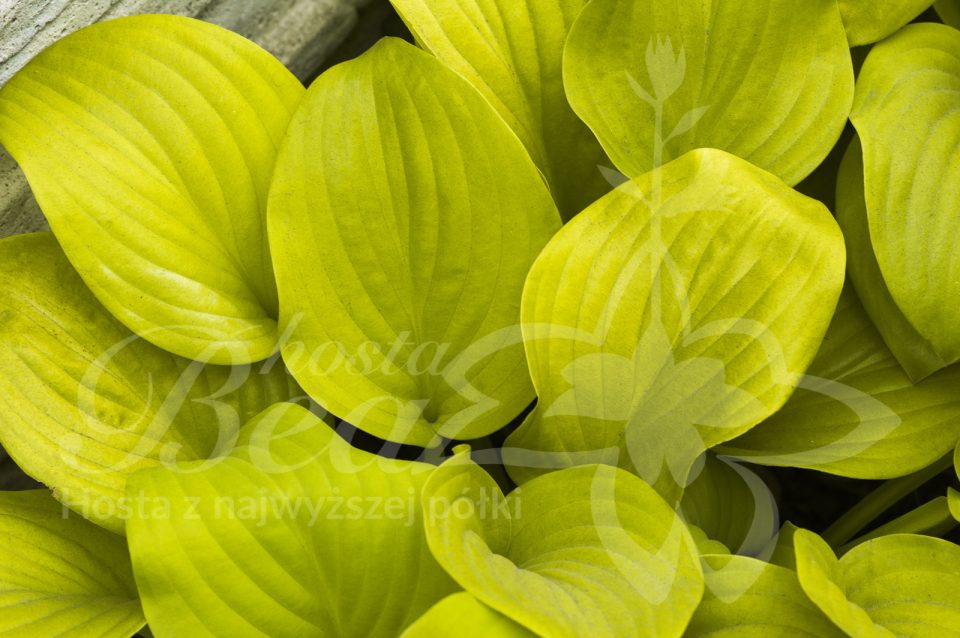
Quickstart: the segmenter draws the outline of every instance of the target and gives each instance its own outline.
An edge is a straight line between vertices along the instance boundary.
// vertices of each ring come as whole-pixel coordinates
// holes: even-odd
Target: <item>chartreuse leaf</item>
[[[563,47],[571,25],[588,0],[544,0],[522,3],[509,0],[391,0],[393,4],[423,46],[468,80],[481,92],[520,138],[546,177],[563,216],[570,218],[611,188],[597,168],[604,155],[595,137],[573,112],[567,101],[562,80]]]
[[[780,177],[790,185],[797,184],[823,161],[841,134],[853,101],[854,78],[850,54],[836,0],[805,1],[801,12],[794,0],[688,2],[681,0],[594,0],[587,5],[571,30],[564,57],[564,81],[571,106],[592,129],[618,169],[629,176],[638,176],[695,148],[710,147],[731,152]]]
[[[951,202],[960,196],[960,164],[954,160],[960,135],[960,97],[960,31],[938,24],[912,24],[873,48],[858,78],[856,102],[851,116],[863,146],[865,196],[869,234],[880,271],[892,298],[906,320],[946,364],[960,360],[960,333],[956,329],[960,316],[955,300],[960,293],[960,262],[955,259],[954,237],[960,230],[960,223]]]
[[[33,638],[47,636],[69,636],[79,638],[128,638],[145,625],[124,539],[77,517],[68,515],[46,489],[20,492],[0,492],[0,634],[8,638]]]
[[[796,574],[790,570],[749,557],[715,555],[702,557],[706,584],[704,597],[696,611],[685,634],[687,638],[703,637],[724,638],[766,638],[770,636],[781,638],[841,638],[845,635],[809,600],[799,585]]]
[[[843,241],[835,221],[823,205],[799,194],[768,173],[720,150],[697,150],[652,173],[628,182],[590,207],[558,233],[532,267],[523,297],[524,340],[539,401],[536,410],[507,441],[504,458],[513,476],[521,482],[546,469],[588,462],[620,463],[674,498],[677,485],[683,485],[694,460],[706,449],[743,433],[782,406],[812,359],[826,329],[842,285],[844,265]]]
[[[708,453],[701,471],[683,492],[680,511],[687,523],[699,527],[712,539],[718,541],[736,553],[753,556],[759,555],[775,536],[779,528],[779,516],[774,496],[763,480],[749,469],[729,459]]]
[[[27,473],[55,490],[56,496],[71,508],[113,531],[122,532],[128,509],[123,499],[127,477],[137,470],[175,459],[203,459],[230,443],[242,423],[272,403],[298,396],[299,390],[282,365],[274,364],[269,370],[248,366],[227,367],[201,364],[168,353],[137,337],[107,312],[84,285],[49,232],[7,238],[0,242],[0,401],[0,443]]]
[[[590,465],[565,469],[535,479],[505,497],[490,476],[461,451],[433,472],[423,491],[427,539],[434,556],[459,585],[482,602],[538,635],[557,637],[680,636],[701,597],[703,582],[695,545],[680,518],[647,484],[631,474],[610,466]]]
[[[127,525],[134,571],[148,622],[156,636],[243,636],[247,637],[340,636],[395,637],[435,603],[457,589],[426,549],[419,493],[433,465],[388,459],[354,449],[312,413],[294,404],[281,404],[267,410],[244,427],[238,449],[215,465],[203,467],[158,468],[136,473],[127,487],[131,500],[142,504]]]
[[[468,83],[430,55],[398,39],[387,38],[358,59],[333,68],[314,83],[293,121],[279,158],[270,203],[270,232],[278,278],[283,328],[293,336],[283,347],[283,357],[304,388],[331,412],[379,438],[422,446],[436,445],[439,436],[468,439],[484,436],[506,424],[532,402],[533,394],[520,343],[519,304],[524,277],[537,254],[560,224],[559,216],[540,175],[514,134]]]
[[[266,236],[266,200],[277,147],[304,90],[295,77],[267,52],[237,35],[210,24],[182,17],[144,15],[113,20],[90,26],[55,43],[25,66],[0,92],[0,141],[23,168],[43,211],[72,263],[108,311],[145,339],[181,356],[223,364],[240,364],[267,358],[277,349],[277,297]]]
[[[865,309],[890,350],[913,381],[919,381],[932,373],[945,367],[947,363],[937,354],[932,344],[919,334],[903,313],[891,295],[879,267],[871,241],[864,190],[864,172],[862,150],[859,138],[855,137],[844,155],[838,176],[836,201],[838,222],[843,230],[848,252],[848,272]]]
[[[786,521],[782,526],[776,538],[771,544],[769,554],[767,561],[772,564],[794,571],[796,570],[796,561],[793,537],[800,528],[796,527],[792,522]]]
[[[818,354],[796,392],[783,408],[760,425],[722,447],[722,452],[754,463],[812,469],[861,479],[884,479],[906,475],[928,466],[950,452],[960,438],[960,398],[956,390],[960,381],[960,366],[951,366],[914,385],[885,344],[852,290],[848,287],[842,295],[836,313]]]
[[[505,616],[491,609],[466,592],[460,592],[449,596],[435,605],[404,632],[400,638],[436,638],[440,636],[457,636],[457,638],[536,638],[534,634]]]
[[[960,632],[960,547],[944,540],[927,536],[900,534],[879,537],[856,546],[838,561],[830,547],[817,535],[800,529],[795,536],[797,571],[801,585],[808,596],[834,623],[854,638],[957,636]]]
[[[932,0],[886,0],[879,2],[872,0],[838,0],[850,46],[860,46],[879,41],[894,33],[919,15],[931,5]]]

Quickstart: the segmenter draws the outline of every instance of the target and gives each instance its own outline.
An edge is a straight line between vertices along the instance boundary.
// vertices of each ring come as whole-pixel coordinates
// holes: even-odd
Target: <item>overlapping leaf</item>
[[[885,0],[878,2],[871,0],[838,0],[850,46],[860,46],[879,41],[894,33],[919,15],[932,4],[932,0]]]
[[[841,638],[845,635],[808,599],[798,583],[796,574],[788,569],[747,557],[714,555],[703,557],[706,586],[704,597],[692,619],[685,636],[689,638],[701,637],[724,638],[766,638],[770,636],[781,638]]]
[[[292,337],[283,347],[284,358],[304,388],[334,414],[383,439],[425,446],[436,444],[438,434],[452,438],[476,438],[504,426],[534,399],[520,343],[519,304],[524,278],[537,253],[559,226],[559,216],[538,171],[515,136],[472,86],[431,56],[397,39],[384,39],[363,57],[332,69],[315,82],[294,119],[279,160],[270,202],[271,241],[277,270],[283,327]]]
[[[864,190],[864,173],[862,149],[858,138],[854,138],[843,157],[837,181],[837,219],[843,230],[849,256],[848,269],[851,280],[865,309],[888,347],[912,380],[918,381],[947,365],[929,341],[919,334],[903,313],[891,295],[879,267],[871,239]]]
[[[293,403],[271,407],[244,427],[239,448],[212,467],[145,470],[130,478],[129,497],[144,504],[127,525],[134,571],[151,631],[159,637],[239,636],[279,638],[302,636],[361,636],[393,638],[456,587],[434,560],[426,546],[419,493],[432,465],[387,459],[354,449],[311,413]]]
[[[844,263],[842,238],[833,218],[822,205],[797,193],[772,176],[721,150],[700,150],[626,184],[588,208],[554,238],[533,266],[524,293],[523,316],[525,345],[539,399],[537,409],[507,441],[504,458],[513,476],[522,481],[546,469],[588,462],[620,463],[653,484],[664,479],[664,493],[685,482],[691,464],[704,450],[743,433],[782,406],[816,352],[842,286]]]
[[[960,32],[942,24],[912,24],[873,48],[858,79],[856,101],[851,116],[863,146],[865,200],[869,234],[880,272],[892,298],[909,325],[928,343],[936,355],[946,364],[960,360],[960,311],[954,301],[960,293],[960,266],[953,240],[960,228],[953,202],[960,194],[960,163],[955,161],[960,133]]]
[[[41,636],[69,636],[77,638],[129,638],[145,624],[124,539],[75,516],[69,516],[46,490],[0,493],[0,633],[7,638],[35,638]]]
[[[104,309],[78,276],[49,232],[8,238],[0,242],[0,400],[0,443],[27,473],[55,490],[58,498],[75,510],[118,533],[129,510],[122,500],[128,476],[139,469],[154,466],[164,460],[208,458],[215,450],[228,448],[242,423],[272,403],[296,397],[300,391],[281,364],[274,362],[271,367],[205,365],[170,354],[137,337]]]
[[[0,141],[25,170],[34,194],[71,261],[99,299],[123,323],[153,343],[182,356],[226,364],[242,364],[267,358],[277,348],[277,297],[266,234],[266,200],[277,147],[304,90],[294,76],[265,51],[240,36],[201,21],[171,16],[136,16],[95,24],[57,42],[29,63],[0,90]]]
[[[718,541],[735,553],[750,556],[759,556],[780,528],[777,506],[773,495],[764,481],[751,470],[727,458],[708,453],[699,473],[683,492],[680,511],[687,522],[700,528],[712,539]]]
[[[535,638],[535,634],[488,607],[466,592],[462,592],[448,596],[435,605],[404,632],[400,638],[436,638],[440,636],[456,636],[460,638]]]
[[[801,8],[791,0],[684,2],[680,0],[594,0],[585,8],[570,32],[564,59],[564,80],[571,106],[592,129],[619,170],[633,178],[699,147],[718,148],[736,154],[794,185],[804,178],[825,158],[841,134],[853,100],[853,69],[840,14],[835,0],[811,0]]]
[[[781,410],[752,430],[723,446],[723,452],[755,463],[808,468],[856,478],[877,479],[898,477],[920,470],[946,455],[960,439],[960,366],[951,366],[914,385],[880,337],[853,291],[849,288],[844,291],[836,313],[818,354],[796,392]]]
[[[546,0],[519,3],[509,0],[392,0],[393,4],[424,47],[471,82],[487,99],[518,135],[546,177],[563,216],[570,218],[610,189],[598,168],[604,153],[594,136],[573,112],[567,101],[562,80],[562,57],[564,44],[571,25],[586,4],[586,0]]]
[[[852,638],[864,638],[952,636],[960,634],[960,547],[945,540],[926,536],[899,534],[880,537],[857,546],[838,560],[828,545],[815,534],[801,529],[795,536],[797,567],[800,583],[809,598],[838,626]]]
[[[694,542],[679,517],[646,483],[622,470],[608,466],[592,465],[566,469],[537,478],[504,498],[494,481],[462,451],[436,470],[423,489],[428,544],[439,562],[465,590],[482,602],[538,635],[573,638],[580,636],[628,638],[632,636],[680,636],[701,597],[703,582]]]

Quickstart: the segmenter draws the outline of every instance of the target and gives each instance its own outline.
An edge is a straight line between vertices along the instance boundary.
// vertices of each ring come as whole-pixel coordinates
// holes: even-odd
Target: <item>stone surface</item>
[[[347,38],[357,21],[359,9],[368,4],[368,0],[5,0],[0,0],[0,85],[49,44],[82,27],[95,22],[131,14],[160,13],[194,16],[228,28],[250,38],[275,55],[302,79],[309,79],[316,75],[325,58]],[[45,229],[46,224],[22,173],[9,156],[0,149],[0,237]]]

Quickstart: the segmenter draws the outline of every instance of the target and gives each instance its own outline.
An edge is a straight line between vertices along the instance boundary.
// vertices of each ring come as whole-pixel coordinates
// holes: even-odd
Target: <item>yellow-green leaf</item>
[[[960,438],[960,365],[950,366],[914,384],[880,337],[853,291],[847,288],[842,295],[835,315],[818,354],[796,391],[782,409],[752,430],[722,446],[723,453],[759,464],[806,468],[862,479],[885,479],[907,475],[930,465],[948,453]]]
[[[19,492],[0,492],[0,633],[6,638],[40,638],[68,635],[72,638],[129,638],[145,624],[124,539],[69,513],[45,489]]]
[[[838,626],[853,638],[914,638],[960,636],[960,547],[942,539],[919,535],[899,534],[879,537],[856,546],[839,560],[827,544],[818,535],[799,529],[794,538],[800,584],[810,599]]]
[[[532,3],[512,0],[391,0],[420,43],[477,88],[517,134],[545,176],[564,217],[570,218],[611,188],[597,166],[606,159],[595,137],[573,112],[567,101],[562,80],[563,47],[571,26],[588,0],[538,0]]]
[[[788,569],[747,557],[714,555],[702,558],[706,584],[704,597],[692,619],[685,636],[689,638],[824,638],[841,638],[845,635],[808,599],[798,583],[796,574]]]
[[[524,277],[537,254],[561,222],[538,171],[516,137],[473,87],[429,54],[390,37],[359,58],[331,69],[314,83],[292,123],[279,159],[270,201],[270,232],[280,292],[283,329],[291,336],[281,351],[289,367],[303,387],[329,411],[379,438],[423,446],[436,445],[439,436],[470,439],[490,434],[518,415],[534,398],[520,342],[519,307]]]
[[[243,427],[238,448],[214,464],[190,464],[142,471],[131,477],[127,495],[142,505],[127,524],[134,571],[149,625],[158,638],[241,636],[245,638],[354,637],[393,638],[456,587],[431,556],[424,536],[420,492],[435,466],[381,457],[353,448],[316,416],[296,404],[281,404],[268,409]]]
[[[504,459],[514,477],[522,482],[547,469],[591,462],[619,463],[653,484],[663,479],[664,495],[685,483],[692,462],[706,449],[745,432],[782,406],[816,353],[840,292],[844,274],[844,243],[834,219],[821,204],[793,191],[772,175],[720,150],[700,150],[625,184],[587,209],[556,235],[535,263],[525,287],[523,303],[524,340],[539,401],[536,410],[507,441]]]
[[[535,638],[535,634],[485,605],[468,593],[460,592],[446,597],[435,605],[412,625],[404,631],[400,638],[436,638],[446,636],[455,636],[459,638]]]
[[[127,477],[137,470],[177,459],[202,459],[229,449],[242,423],[274,402],[298,397],[300,390],[279,361],[264,366],[215,366],[180,358],[141,339],[108,313],[84,285],[49,232],[11,237],[0,241],[0,399],[0,443],[27,473],[55,490],[56,496],[75,511],[116,532],[122,532],[130,506],[123,499]]]
[[[702,594],[703,582],[696,546],[682,521],[652,488],[633,475],[611,466],[593,465],[564,469],[533,480],[504,497],[490,476],[461,451],[435,470],[423,488],[427,540],[435,557],[459,585],[482,602],[536,634],[558,638],[605,638],[680,637]]]
[[[960,361],[960,311],[954,300],[960,296],[960,261],[956,260],[954,240],[960,228],[953,202],[960,196],[960,166],[957,149],[960,137],[960,31],[940,24],[913,24],[872,48],[858,79],[856,100],[851,117],[863,146],[865,196],[869,235],[880,272],[892,298],[910,326],[929,343],[936,355],[946,364]]]
[[[292,74],[265,51],[236,34],[197,20],[172,16],[143,15],[98,23],[61,39],[31,61],[0,90],[0,141],[23,168],[39,203],[70,260],[98,298],[122,322],[149,341],[179,355],[224,364],[242,364],[267,358],[277,349],[277,297],[266,234],[266,202],[276,151],[304,89]]]
[[[850,46],[860,46],[879,41],[894,33],[919,15],[932,4],[932,0],[838,0]]]
[[[800,7],[795,0],[712,0],[706,3],[679,0],[592,0],[572,27],[564,56],[564,81],[571,105],[594,132],[616,166],[629,177],[636,177],[693,149],[709,147],[731,152],[784,179],[790,186],[798,183],[823,161],[840,136],[853,102],[853,66],[836,0],[806,0]]]

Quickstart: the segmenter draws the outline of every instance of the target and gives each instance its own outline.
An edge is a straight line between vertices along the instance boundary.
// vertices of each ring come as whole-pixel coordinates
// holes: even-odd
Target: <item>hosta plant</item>
[[[931,2],[732,0],[393,0],[411,40],[387,38],[304,87],[276,59],[240,36],[197,20],[157,15],[110,20],[67,36],[30,62],[0,90],[0,140],[24,171],[53,231],[0,240],[0,444],[41,489],[0,493],[0,633],[5,636],[481,637],[948,636],[960,632],[960,491],[960,332],[957,241],[960,32],[924,12]],[[950,24],[952,3],[936,7]]]

